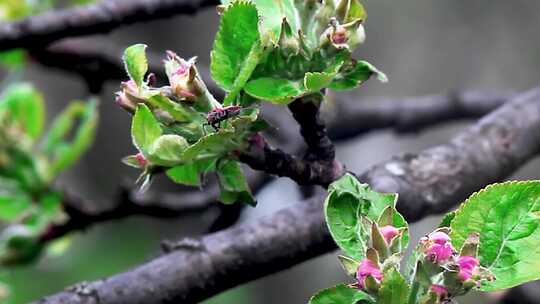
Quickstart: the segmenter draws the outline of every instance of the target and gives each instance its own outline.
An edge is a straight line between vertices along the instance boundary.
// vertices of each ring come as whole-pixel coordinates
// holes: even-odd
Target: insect
[[[209,125],[213,127],[216,131],[220,129],[221,122],[222,122],[232,117],[238,116],[240,113],[242,109],[242,107],[238,106],[226,106],[228,107],[214,109],[209,112],[208,113],[206,117],[207,121],[207,125]]]

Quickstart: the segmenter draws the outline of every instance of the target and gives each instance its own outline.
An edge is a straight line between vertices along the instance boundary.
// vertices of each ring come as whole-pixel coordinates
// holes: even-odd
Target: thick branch
[[[0,23],[0,51],[16,48],[40,48],[50,43],[63,38],[87,35],[108,32],[121,26],[140,22],[166,18],[181,14],[194,14],[202,8],[219,4],[218,0],[105,0],[86,6],[47,12],[40,15],[29,17],[20,21],[8,23]]]
[[[450,94],[423,96],[404,98],[387,98],[366,102],[358,101],[354,94],[341,94],[336,97],[335,110],[331,115],[330,123],[328,127],[329,136],[335,140],[347,139],[377,129],[390,128],[399,133],[406,133],[417,132],[432,126],[454,120],[480,117],[497,108],[516,94],[506,92],[484,91],[464,91]]]
[[[179,250],[163,256],[127,272],[84,285],[84,288],[73,288],[42,299],[39,303],[133,303],[195,303],[227,289],[257,278],[285,269],[315,256],[333,250],[334,246],[326,229],[321,210],[322,203],[318,202],[296,204],[251,224],[245,224],[203,237],[198,245],[190,249]],[[434,212],[440,212],[454,206],[467,196],[487,184],[504,179],[521,165],[535,156],[540,150],[540,88],[520,96],[483,119],[479,123],[456,136],[450,143],[427,150],[417,155],[405,155],[374,167],[362,175],[360,179],[373,185],[380,191],[398,191],[400,195],[399,207],[409,220],[413,221]]]

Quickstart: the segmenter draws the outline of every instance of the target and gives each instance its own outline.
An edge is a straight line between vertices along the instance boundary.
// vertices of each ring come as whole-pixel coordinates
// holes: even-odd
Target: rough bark
[[[448,94],[421,96],[404,98],[383,98],[360,101],[352,93],[336,95],[335,110],[331,111],[328,128],[329,136],[334,140],[348,139],[352,136],[375,130],[388,128],[398,133],[414,133],[433,126],[457,119],[471,119],[481,117],[505,103],[516,94],[508,92],[484,91],[461,91]]]

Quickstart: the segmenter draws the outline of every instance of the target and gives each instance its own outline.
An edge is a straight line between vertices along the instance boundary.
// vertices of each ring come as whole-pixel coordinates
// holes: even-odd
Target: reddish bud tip
[[[386,242],[388,245],[398,234],[399,236],[399,230],[396,228],[390,225],[388,225],[380,228],[380,231]]]
[[[140,166],[143,168],[147,166],[148,162],[147,160],[142,153],[139,153],[135,155],[135,157]]]

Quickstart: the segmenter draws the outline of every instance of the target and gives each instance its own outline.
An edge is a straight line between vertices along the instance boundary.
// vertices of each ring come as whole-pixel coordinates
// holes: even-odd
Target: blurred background
[[[358,56],[371,62],[388,75],[390,80],[386,85],[373,80],[353,92],[360,102],[368,102],[372,96],[399,97],[446,93],[464,89],[495,89],[503,91],[521,91],[538,85],[540,78],[540,17],[540,1],[526,0],[501,1],[491,0],[448,0],[444,1],[422,0],[397,1],[393,0],[365,0],[369,16],[366,24],[367,42],[358,50]],[[55,292],[77,282],[93,280],[126,270],[159,254],[159,240],[198,235],[206,230],[215,216],[215,209],[172,220],[155,220],[139,217],[98,225],[54,244],[44,258],[34,265],[12,269],[2,274],[14,288],[10,304],[24,303]],[[114,104],[114,93],[120,83],[108,82],[101,95],[101,120],[95,144],[76,167],[63,175],[58,185],[91,200],[98,204],[106,204],[122,183],[132,183],[139,172],[119,163],[122,157],[134,152],[129,134],[130,116]],[[211,8],[193,17],[187,16],[124,27],[109,34],[84,38],[95,46],[121,51],[124,47],[136,43],[147,43],[151,52],[162,54],[169,48],[183,57],[198,56],[200,65],[208,65],[211,46],[218,23],[217,13]],[[291,269],[237,288],[204,303],[251,303],[262,304],[305,303],[317,290],[347,279],[337,262],[336,254],[332,253],[309,261]],[[352,171],[359,172],[398,153],[414,152],[445,142],[471,122],[461,121],[434,128],[420,134],[397,136],[389,131],[374,132],[337,146],[338,156]],[[50,119],[71,100],[88,97],[85,84],[77,77],[30,63],[26,69],[15,77],[30,81],[45,94]],[[245,209],[240,221],[247,221],[275,211],[301,195],[294,183],[287,179],[280,179],[272,182],[258,193],[259,207]],[[412,232],[416,239],[428,232],[438,223],[438,218],[433,217],[412,225]],[[532,162],[512,178],[539,178],[540,162]],[[459,303],[492,303],[488,297],[472,294]],[[156,187],[171,188],[171,184],[163,184]],[[2,80],[7,74],[1,70]]]

